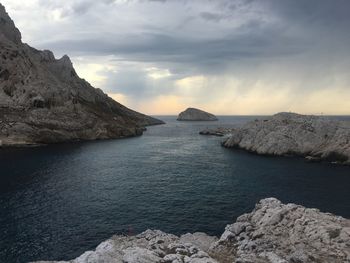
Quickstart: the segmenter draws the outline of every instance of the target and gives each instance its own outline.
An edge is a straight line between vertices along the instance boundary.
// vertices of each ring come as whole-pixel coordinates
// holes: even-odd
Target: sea
[[[224,127],[235,127],[262,116],[219,116],[219,122],[177,122],[175,116],[157,116],[167,124],[148,127],[143,136],[123,139],[51,145],[41,147],[0,149],[0,262],[26,262],[38,260],[67,260],[75,258],[87,250],[93,249],[100,243],[115,234],[128,235],[135,235],[147,229],[157,229],[178,235],[190,232],[204,232],[211,235],[220,236],[227,224],[233,223],[238,216],[251,211],[261,198],[275,197],[286,203],[291,202],[350,218],[350,167],[326,163],[309,163],[301,158],[260,156],[240,150],[222,148],[221,137],[199,135],[199,131],[207,128]],[[350,117],[333,117],[338,118],[350,120]]]

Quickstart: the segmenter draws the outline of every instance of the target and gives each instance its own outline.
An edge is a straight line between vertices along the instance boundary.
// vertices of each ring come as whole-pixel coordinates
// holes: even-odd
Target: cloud
[[[164,3],[168,0],[147,0],[150,2],[159,2]]]
[[[205,20],[217,22],[221,21],[221,20],[226,18],[226,16],[221,14],[208,12],[204,12],[200,13],[201,18],[203,18]]]
[[[92,0],[72,0],[67,3],[68,2],[64,2],[57,0],[39,0],[38,3],[40,6],[46,8],[46,10],[57,10],[61,11],[62,17],[69,16],[73,16],[82,15],[86,13],[97,6],[98,5],[110,5],[116,2],[115,0],[102,0],[98,1]]]
[[[96,1],[92,0],[74,0],[67,2],[55,0],[34,0],[20,1],[4,0],[3,2],[19,27],[26,42],[41,49],[51,49],[59,56],[68,53],[77,67],[78,73],[98,87],[126,101],[140,111],[146,104],[148,109],[162,98],[172,101],[172,105],[183,105],[189,103],[220,110],[224,114],[224,104],[227,113],[244,112],[254,109],[255,113],[271,113],[279,108],[292,109],[312,112],[324,107],[331,112],[326,99],[320,101],[320,106],[307,104],[321,98],[317,94],[327,94],[338,102],[331,111],[344,113],[347,105],[337,93],[346,94],[350,84],[348,69],[350,65],[349,49],[350,43],[350,17],[348,13],[350,2],[346,0],[300,0],[290,1],[268,0],[264,1],[244,0],[111,0]],[[230,100],[240,107],[229,107]]]

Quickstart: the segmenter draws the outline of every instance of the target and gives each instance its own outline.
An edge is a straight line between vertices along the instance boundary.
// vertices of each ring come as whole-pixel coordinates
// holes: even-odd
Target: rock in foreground
[[[89,83],[78,77],[68,56],[56,59],[51,51],[39,51],[22,42],[20,33],[6,12],[4,7],[0,3],[0,146],[36,144],[69,141],[103,139],[140,135],[146,125],[160,124],[163,122],[131,110],[116,102],[101,91],[92,87]]]
[[[222,144],[226,147],[236,147],[260,154],[286,156],[291,155],[308,157],[306,158],[311,161],[322,160],[341,163],[350,164],[350,122],[333,120],[323,117],[308,115],[303,115],[292,113],[279,113],[267,119],[253,121],[248,123],[242,127],[233,131],[231,136]]]
[[[180,113],[177,119],[179,121],[216,121],[218,120],[216,116],[210,113],[194,108],[187,108],[186,110]]]
[[[217,262],[226,263],[230,262],[241,263],[281,263],[298,262],[302,263],[321,262],[343,263],[350,262],[350,220],[327,213],[323,213],[316,209],[310,209],[293,204],[284,205],[275,198],[268,198],[260,201],[251,213],[240,216],[234,224],[227,226],[220,239],[208,236],[203,233],[187,234],[180,237],[159,231],[148,230],[139,235],[130,237],[120,236],[115,236],[99,245],[95,251],[89,251],[69,263],[97,263],[101,262],[130,263],[146,263],[150,262],[169,263],[212,263]]]

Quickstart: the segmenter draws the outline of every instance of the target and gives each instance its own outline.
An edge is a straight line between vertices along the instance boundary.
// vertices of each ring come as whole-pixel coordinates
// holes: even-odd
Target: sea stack
[[[216,121],[218,120],[216,116],[212,114],[199,109],[193,108],[187,108],[187,109],[179,114],[177,120],[180,121]]]
[[[161,121],[131,110],[113,100],[100,90],[93,87],[86,81],[78,76],[69,57],[65,55],[61,59],[56,59],[51,51],[46,50],[42,51],[35,49],[21,42],[21,34],[3,7],[0,3],[0,146],[26,145],[54,143],[68,141],[104,139],[140,135],[145,126],[164,123]]]
[[[339,121],[325,117],[292,113],[279,113],[270,117],[253,121],[248,123],[237,129],[232,130],[231,135],[227,140],[223,142],[223,146],[230,148],[239,148],[259,154],[267,155],[288,156],[290,155],[306,157],[310,161],[322,160],[346,164],[350,164],[350,122],[346,121]]]

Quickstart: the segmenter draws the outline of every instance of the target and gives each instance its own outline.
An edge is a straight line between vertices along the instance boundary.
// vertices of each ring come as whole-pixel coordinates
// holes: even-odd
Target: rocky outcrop
[[[151,263],[180,262],[197,263],[203,262],[208,263],[216,263],[217,261],[210,257],[205,251],[209,251],[210,246],[219,239],[209,236],[203,233],[187,234],[180,237],[157,230],[148,230],[136,236],[115,236],[99,245],[95,251],[90,251],[86,252],[74,260],[69,261],[73,263],[98,263],[103,262],[114,263]]]
[[[179,114],[177,120],[180,121],[216,121],[218,120],[216,116],[210,113],[194,108],[187,108],[187,109]]]
[[[140,135],[146,125],[161,124],[161,121],[133,111],[116,102],[101,91],[92,87],[89,83],[78,77],[68,56],[56,60],[51,50],[39,51],[21,42],[21,34],[6,12],[4,7],[0,3],[0,146],[51,143],[66,141],[104,139]]]
[[[328,262],[337,263],[350,262],[350,220],[327,213],[323,213],[316,209],[309,209],[299,205],[291,204],[284,205],[275,198],[269,198],[260,201],[256,206],[253,213],[241,215],[234,224],[227,226],[219,241],[215,242],[211,247],[211,251],[227,251],[228,248],[232,247],[234,262],[248,263],[280,263],[299,262],[303,263],[320,262]]]
[[[234,130],[234,128],[229,128],[217,127],[219,128],[210,129],[206,129],[199,132],[200,135],[210,135],[222,137],[223,136],[231,134]]]
[[[306,158],[311,161],[322,160],[341,163],[350,164],[350,122],[333,120],[323,117],[290,113],[279,113],[269,118],[253,121],[246,124],[242,127],[233,131],[231,136],[222,144],[226,147],[234,147],[243,149],[260,154],[286,156],[291,155],[308,157]]]
[[[323,213],[316,209],[310,209],[294,204],[283,204],[275,198],[268,198],[260,201],[251,213],[240,216],[234,224],[228,225],[220,238],[211,237],[203,233],[186,234],[179,237],[159,231],[148,230],[136,236],[115,236],[99,245],[95,251],[88,251],[76,259],[68,262],[73,263],[96,263],[100,262],[141,263],[155,262],[164,263],[212,263],[216,262],[227,263],[231,262],[240,263],[303,263],[322,262],[343,263],[350,262],[350,220],[327,213]]]

